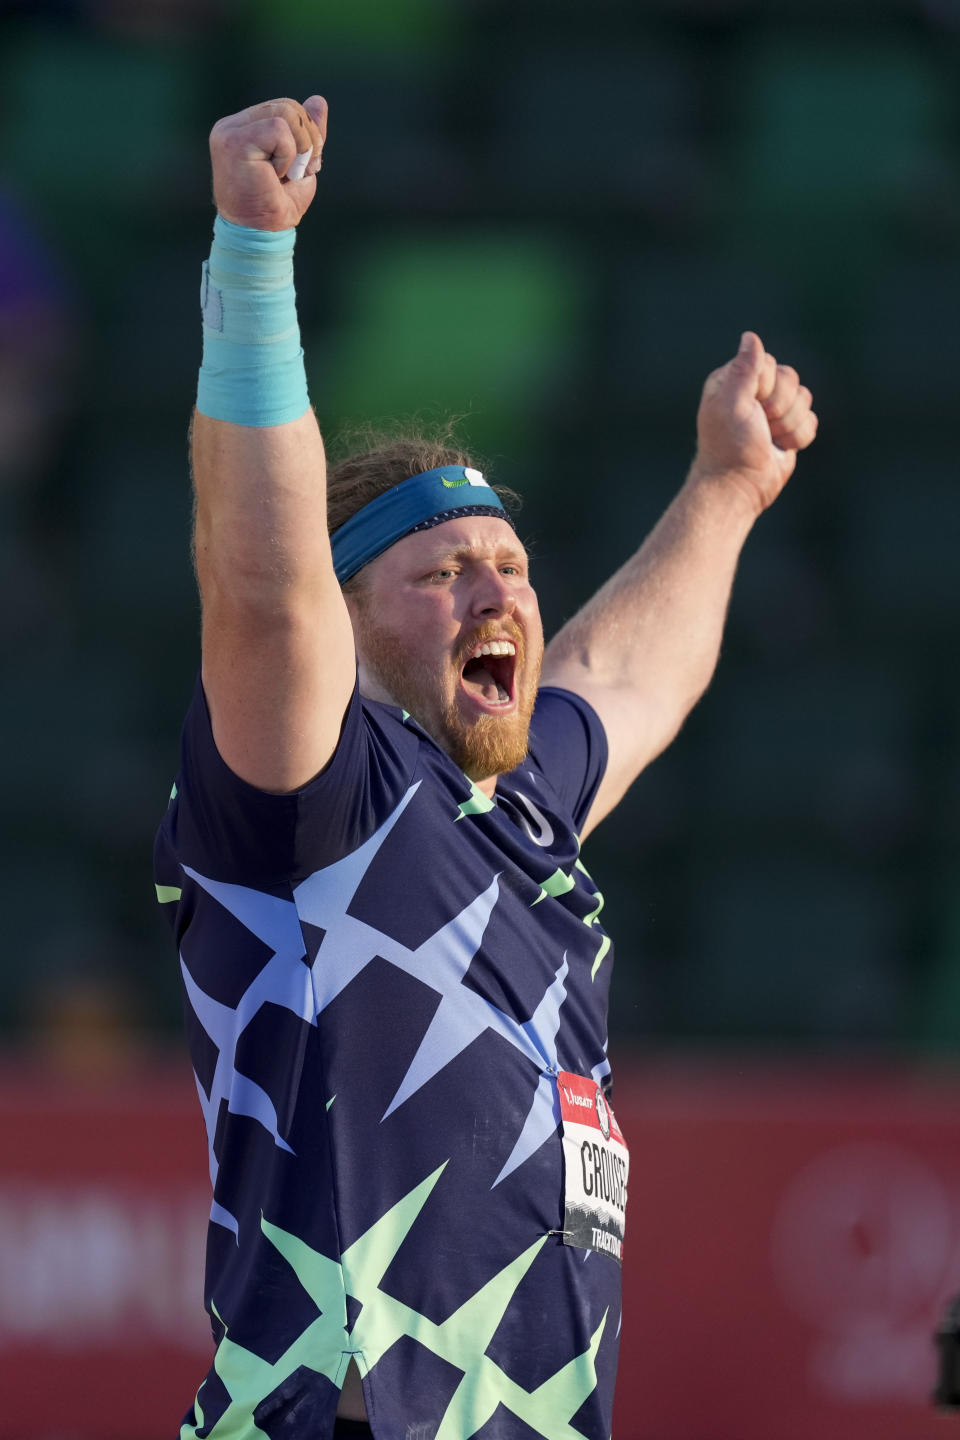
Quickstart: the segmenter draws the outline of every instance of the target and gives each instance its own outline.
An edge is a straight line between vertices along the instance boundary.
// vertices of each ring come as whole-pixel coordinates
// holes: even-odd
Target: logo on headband
[[[473,468],[464,468],[463,478],[452,480],[441,477],[441,483],[446,488],[456,488],[468,484],[490,488],[482,473]]]

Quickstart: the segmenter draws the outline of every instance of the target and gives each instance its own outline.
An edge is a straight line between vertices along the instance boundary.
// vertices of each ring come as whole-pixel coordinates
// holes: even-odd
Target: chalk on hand
[[[308,165],[313,153],[312,148],[304,152],[298,153],[289,168],[286,174],[286,179],[294,181],[303,179]]]

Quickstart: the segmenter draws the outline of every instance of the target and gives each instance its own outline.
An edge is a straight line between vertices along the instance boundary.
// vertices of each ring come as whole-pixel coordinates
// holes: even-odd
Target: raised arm
[[[716,665],[733,578],[741,548],[757,516],[775,500],[794,470],[797,452],[811,443],[818,428],[809,393],[791,367],[777,365],[754,333],[745,332],[737,356],[707,379],[698,414],[698,450],[685,484],[640,549],[559,632],[546,649],[542,683],[561,686],[581,695],[595,708],[608,734],[609,767],[583,831],[588,832],[612,809],[641,770],[669,744],[708,684]]]
[[[287,99],[266,102],[219,121],[209,137],[217,218],[214,244],[204,278],[204,356],[191,444],[196,498],[195,556],[202,601],[202,677],[219,753],[238,776],[271,792],[295,790],[325,767],[335,748],[356,672],[352,630],[332,564],[326,521],[326,468],[321,434],[307,398],[293,296],[292,257],[295,228],[313,201],[326,131],[327,104],[316,95],[302,105]]]

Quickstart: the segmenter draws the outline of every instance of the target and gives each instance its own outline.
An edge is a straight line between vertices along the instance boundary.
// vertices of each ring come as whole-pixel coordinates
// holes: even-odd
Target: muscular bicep
[[[332,565],[325,521],[324,449],[311,412],[292,424],[256,431],[195,416],[194,467],[197,500],[195,550],[202,605],[203,682],[217,748],[226,763],[239,777],[262,789],[281,792],[297,789],[326,767],[336,747],[356,674],[352,627]]]
[[[236,603],[204,603],[202,677],[217,749],[231,770],[249,783],[267,791],[286,792],[300,788],[325,767],[335,750],[354,682],[355,662],[350,623],[339,592],[326,604],[318,594],[315,614],[307,607],[276,615],[272,622]]]
[[[607,759],[605,770],[580,833],[583,840],[613,810],[643,770],[670,742],[676,732],[676,727],[671,730],[668,717],[650,693],[629,686],[605,683],[596,679],[581,665],[574,661],[551,660],[549,648],[543,671],[543,684],[566,689],[587,702],[597,715],[606,737]]]

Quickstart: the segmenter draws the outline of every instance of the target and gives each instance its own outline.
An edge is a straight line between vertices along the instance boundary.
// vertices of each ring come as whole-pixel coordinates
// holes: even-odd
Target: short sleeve
[[[223,880],[268,887],[289,884],[338,859],[364,841],[401,798],[417,763],[417,741],[385,706],[366,707],[355,686],[334,757],[324,771],[295,793],[275,794],[258,789],[234,773],[220,755],[214,740],[207,704],[200,678],[184,723],[174,816],[168,818],[176,827],[175,849],[180,863]]]
[[[570,690],[544,686],[539,693],[531,727],[530,753],[571,815],[578,832],[584,824],[606,769],[608,757],[607,735],[597,714],[587,702]]]

